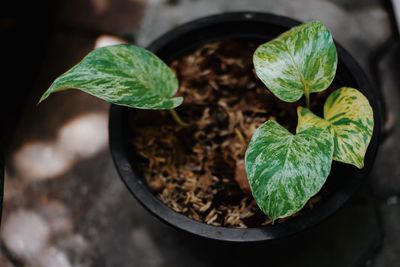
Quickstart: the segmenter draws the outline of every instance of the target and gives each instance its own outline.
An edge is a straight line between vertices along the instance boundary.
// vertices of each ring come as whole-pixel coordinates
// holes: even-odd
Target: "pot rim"
[[[374,118],[375,122],[373,136],[369,145],[365,161],[367,162],[366,167],[351,179],[337,192],[328,199],[306,214],[279,224],[263,226],[254,228],[233,228],[209,225],[205,223],[196,221],[174,211],[159,200],[148,188],[141,178],[134,171],[128,157],[126,142],[128,135],[124,122],[127,114],[127,108],[114,105],[110,107],[109,134],[110,148],[113,160],[120,176],[130,192],[149,212],[162,221],[176,228],[192,234],[214,240],[240,242],[250,242],[280,239],[302,231],[319,223],[331,215],[345,203],[353,194],[364,180],[371,169],[378,150],[381,128],[381,108],[379,94],[371,86],[364,72],[358,64],[342,46],[335,42],[338,54],[339,63],[346,67],[369,100],[374,111]],[[260,12],[229,12],[200,18],[184,24],[166,33],[149,45],[148,49],[156,53],[166,45],[190,32],[203,29],[219,23],[244,22],[249,21],[261,23],[267,23],[287,28],[300,24],[300,22],[286,17]]]

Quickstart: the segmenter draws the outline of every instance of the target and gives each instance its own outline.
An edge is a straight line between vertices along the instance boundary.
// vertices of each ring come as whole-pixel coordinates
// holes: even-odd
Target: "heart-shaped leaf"
[[[182,97],[173,97],[177,91],[178,87],[178,82],[176,77],[172,70],[160,59],[152,53],[142,48],[132,45],[123,44],[99,48],[92,51],[79,63],[55,80],[51,86],[43,95],[40,102],[48,97],[52,93],[69,89],[78,89],[114,104],[143,109],[170,109],[179,106],[183,101]]]
[[[309,128],[294,135],[275,121],[270,121],[266,122],[258,128],[252,138],[245,155],[246,169],[247,174],[253,195],[260,209],[272,220],[289,216],[300,210],[307,202],[307,201],[319,191],[325,182],[327,177],[330,172],[333,152],[333,143],[332,136],[328,129],[315,127]]]
[[[355,165],[359,168],[363,168],[364,164],[364,157],[371,139],[373,132],[374,124],[373,111],[367,98],[360,92],[354,88],[346,87],[342,87],[331,94],[326,101],[324,105],[324,118],[332,124],[335,135],[335,150],[333,159],[338,161]]]
[[[324,105],[324,119],[318,117],[309,110],[305,108],[299,107],[298,112],[299,120],[297,130],[302,131],[314,125],[325,126],[330,128],[334,138],[334,160],[354,165],[361,169],[364,165],[364,158],[373,133],[374,124],[373,111],[366,97],[356,89],[347,87],[342,87],[331,94],[327,99]]]
[[[274,95],[280,99],[287,102],[294,102],[300,99],[304,93],[308,101],[310,93],[323,91],[330,85],[334,78],[336,72],[337,62],[337,55],[336,48],[329,30],[321,22],[309,22],[293,28],[274,39],[258,47],[255,52],[253,58],[256,74]]]

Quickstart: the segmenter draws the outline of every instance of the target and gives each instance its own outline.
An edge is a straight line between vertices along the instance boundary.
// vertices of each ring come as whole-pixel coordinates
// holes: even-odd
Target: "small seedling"
[[[347,87],[340,88],[333,92],[327,99],[324,106],[324,118],[320,118],[310,110],[310,93],[320,92],[328,88],[336,75],[337,59],[336,49],[330,31],[321,22],[309,22],[293,28],[274,39],[258,47],[253,58],[256,73],[261,80],[276,97],[287,102],[296,102],[305,94],[307,108],[298,106],[298,124],[295,135],[291,133],[276,122],[270,120],[266,122],[257,129],[250,142],[245,156],[246,170],[253,195],[259,207],[269,218],[273,220],[290,216],[299,211],[307,202],[310,198],[320,191],[330,172],[332,160],[354,165],[359,168],[363,168],[366,151],[372,136],[374,123],[372,109],[366,97],[356,89]]]

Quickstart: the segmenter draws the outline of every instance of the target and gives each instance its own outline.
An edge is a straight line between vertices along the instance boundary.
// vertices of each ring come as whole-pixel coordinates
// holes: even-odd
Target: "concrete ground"
[[[254,0],[201,0],[87,0],[61,1],[58,19],[64,27],[56,29],[51,41],[46,59],[19,124],[17,133],[11,141],[12,149],[6,160],[4,210],[1,230],[0,267],[23,266],[47,267],[126,266],[212,266],[221,265],[242,266],[247,265],[264,266],[269,264],[273,266],[372,266],[377,267],[398,266],[400,262],[400,154],[400,129],[395,126],[382,145],[368,185],[359,192],[350,203],[321,225],[289,242],[278,243],[271,247],[260,244],[245,247],[194,240],[174,230],[151,217],[131,196],[120,180],[113,165],[108,148],[108,104],[77,91],[64,92],[53,96],[39,107],[35,106],[37,100],[54,78],[77,62],[94,47],[120,41],[116,36],[123,36],[144,46],[164,32],[182,23],[205,15],[238,10],[254,10],[289,16],[301,20],[317,19],[323,21],[332,31],[335,38],[370,72],[370,55],[390,36],[389,19],[379,1],[311,0],[292,1]],[[399,64],[400,53],[398,48],[388,50],[378,67],[382,82],[382,87],[391,117],[392,124],[400,123]]]

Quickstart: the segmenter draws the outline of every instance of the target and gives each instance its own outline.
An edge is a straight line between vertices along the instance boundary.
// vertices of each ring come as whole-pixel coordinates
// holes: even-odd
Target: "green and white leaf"
[[[321,127],[329,127],[334,137],[334,145],[335,147],[333,159],[337,161],[354,165],[361,169],[364,165],[364,158],[373,133],[374,122],[373,115],[373,111],[366,97],[356,89],[347,87],[342,87],[331,94],[327,99],[324,106],[324,119],[317,116],[307,109],[302,107],[298,108],[299,121],[298,122],[297,131],[302,131],[314,125]]]
[[[308,22],[295,27],[272,40],[259,46],[254,53],[253,58],[256,74],[272,93],[280,99],[287,102],[294,102],[300,99],[303,94],[309,95],[310,93],[323,91],[330,85],[334,78],[337,66],[337,55],[336,48],[329,30],[320,22]]]
[[[307,202],[312,197],[320,190],[330,172],[333,152],[333,143],[332,136],[328,129],[315,127],[309,128],[294,135],[278,123],[270,120],[266,122],[258,128],[253,136],[246,152],[245,158],[246,170],[253,195],[260,209],[272,220],[289,216],[300,210]]]
[[[332,132],[330,123],[324,119],[323,119],[316,115],[307,108],[299,106],[297,109],[298,119],[298,124],[296,129],[296,133],[298,133],[313,127],[326,128],[327,128]]]
[[[332,125],[335,136],[335,150],[333,159],[342,162],[352,164],[361,169],[364,167],[364,158],[373,133],[374,123],[373,111],[367,98],[360,92],[354,88],[346,87],[342,87],[331,94],[326,101],[324,105],[324,117]]]
[[[52,93],[69,89],[78,89],[114,104],[136,108],[145,109],[171,109],[180,105],[183,101],[182,97],[172,97],[176,94],[178,87],[178,82],[176,77],[172,70],[160,59],[148,50],[132,45],[124,44],[110,46],[96,49],[88,54],[82,61],[56,79],[51,86],[43,95],[40,102],[48,97]]]

